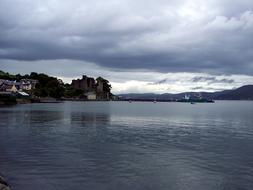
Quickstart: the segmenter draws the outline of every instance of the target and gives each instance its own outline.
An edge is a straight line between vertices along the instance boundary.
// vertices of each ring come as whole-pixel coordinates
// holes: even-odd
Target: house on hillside
[[[11,92],[15,93],[18,92],[19,88],[19,86],[14,84],[13,85],[7,86],[6,90],[7,92]]]
[[[20,90],[20,83],[15,81],[3,80],[1,80],[0,85],[0,91],[5,92],[11,92],[15,93]]]
[[[37,80],[29,79],[21,79],[20,84],[20,88],[23,90],[29,91],[33,89],[35,89],[35,87],[38,82]]]
[[[19,91],[29,91],[33,89],[35,89],[35,85],[39,82],[37,80],[25,79],[23,79],[19,82],[7,80],[0,79],[0,91],[5,92],[11,92],[15,93]]]

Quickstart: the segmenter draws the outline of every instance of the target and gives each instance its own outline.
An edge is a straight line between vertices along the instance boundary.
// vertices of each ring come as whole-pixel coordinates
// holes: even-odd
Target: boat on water
[[[202,98],[201,96],[197,97],[193,97],[193,98],[187,95],[185,95],[185,97],[181,99],[177,100],[177,102],[189,103],[193,104],[198,103],[215,103],[215,101],[211,99]]]
[[[214,100],[206,99],[190,99],[188,100],[182,99],[178,100],[176,101],[178,102],[182,102],[195,104],[193,103],[215,103],[215,101]]]

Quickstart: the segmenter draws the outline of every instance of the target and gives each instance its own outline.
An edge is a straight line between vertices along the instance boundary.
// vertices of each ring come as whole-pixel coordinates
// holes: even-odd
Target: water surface
[[[68,102],[57,104],[29,104],[0,108],[0,171],[8,180],[14,190],[63,190],[72,189],[81,190],[85,189],[108,190],[155,190],[194,190],[253,189],[253,102],[247,101],[219,101],[213,104],[161,103],[129,102]]]

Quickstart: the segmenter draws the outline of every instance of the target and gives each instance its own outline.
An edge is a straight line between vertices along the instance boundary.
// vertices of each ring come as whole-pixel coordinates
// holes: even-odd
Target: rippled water
[[[220,101],[213,104],[198,104],[194,105],[181,103],[147,103],[139,102],[135,103],[121,102],[69,102],[57,104],[31,104],[0,108],[0,173],[3,173],[14,190],[57,190],[70,189],[81,190],[86,189],[93,190],[140,190],[164,190],[194,190],[253,189],[253,102],[241,101]]]

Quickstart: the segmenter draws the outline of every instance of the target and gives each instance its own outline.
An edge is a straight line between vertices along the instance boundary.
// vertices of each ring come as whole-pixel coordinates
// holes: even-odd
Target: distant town
[[[38,74],[38,73],[33,72],[29,75],[12,75],[6,72],[0,71],[0,104],[19,103],[42,102],[56,102],[62,100],[69,100],[106,101],[118,98],[111,93],[111,86],[108,80],[101,77],[96,78],[89,77],[84,75],[79,79],[73,79],[71,84],[64,84],[62,80],[55,77],[52,77],[42,73]]]

